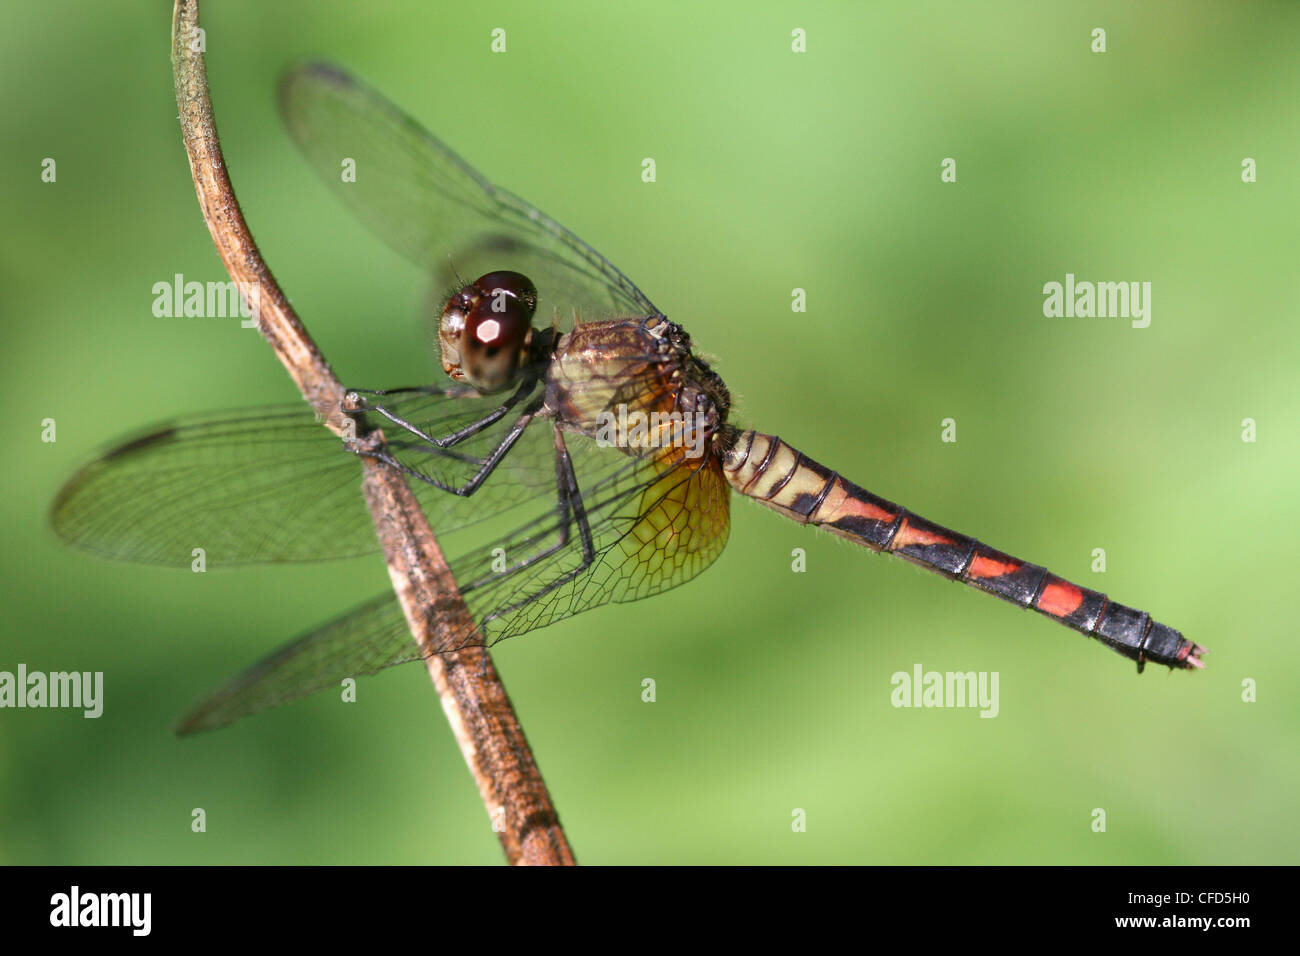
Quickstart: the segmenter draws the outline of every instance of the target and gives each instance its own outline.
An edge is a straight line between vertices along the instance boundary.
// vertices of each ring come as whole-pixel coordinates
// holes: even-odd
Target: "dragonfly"
[[[200,546],[210,567],[349,558],[380,550],[359,490],[361,454],[378,458],[402,471],[440,540],[488,521],[511,529],[452,553],[451,570],[473,619],[472,630],[444,635],[426,650],[416,647],[397,599],[388,592],[288,644],[209,694],[177,727],[182,734],[205,730],[390,666],[518,636],[604,604],[648,598],[695,578],[720,555],[728,538],[732,492],[876,552],[886,552],[1071,627],[1137,662],[1201,669],[1204,649],[1149,615],[914,514],[864,489],[775,436],[732,423],[730,392],[684,331],[602,255],[537,208],[490,182],[397,106],[336,66],[310,63],[287,72],[280,85],[280,110],[291,137],[310,164],[364,225],[426,273],[453,279],[441,304],[437,335],[445,381],[397,388],[349,390],[341,410],[363,436],[382,429],[382,445],[334,436],[301,404],[193,416],[148,428],[84,465],[62,488],[52,506],[52,527],[67,543],[112,559],[188,567]]]

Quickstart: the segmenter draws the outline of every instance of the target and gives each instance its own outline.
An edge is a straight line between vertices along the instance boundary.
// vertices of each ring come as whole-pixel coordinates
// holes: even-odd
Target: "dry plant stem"
[[[257,249],[238,206],[221,153],[210,104],[198,24],[197,0],[177,0],[173,13],[172,59],[182,132],[201,208],[224,266],[242,290],[254,290],[258,327],[326,428],[340,435],[348,425],[340,410],[345,391],[287,301]],[[428,654],[428,670],[510,864],[572,864],[574,859],[522,729],[486,649],[473,648],[446,655]],[[470,617],[426,519],[402,477],[395,469],[363,456],[363,491],[385,554],[391,578],[416,642],[423,648],[436,646],[439,634],[460,632]],[[362,440],[382,444],[382,433],[374,432]]]

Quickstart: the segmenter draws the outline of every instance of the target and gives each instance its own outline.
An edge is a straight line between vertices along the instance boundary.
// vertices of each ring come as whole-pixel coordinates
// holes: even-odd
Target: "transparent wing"
[[[556,511],[542,514],[504,537],[455,559],[450,566],[478,628],[469,633],[447,635],[437,652],[496,643],[612,601],[630,601],[656,594],[689,580],[713,562],[726,544],[729,526],[729,490],[717,459],[711,456],[693,465],[667,464],[661,459],[591,455],[581,445],[592,440],[570,434],[565,441],[574,462],[591,533],[592,554],[585,554],[583,537],[571,521]],[[286,646],[215,692],[180,723],[181,733],[212,729],[244,716],[337,685],[343,679],[420,658],[395,598],[387,594]]]
[[[361,462],[301,404],[200,415],[154,427],[103,454],[76,473],[60,491],[51,509],[53,529],[68,543],[113,559],[185,567],[191,564],[195,547],[204,549],[209,566],[336,559],[378,552],[379,546],[360,491]],[[555,466],[549,426],[528,429],[488,482],[470,498],[462,498],[422,481],[409,482],[436,532],[450,533],[513,508],[537,495],[554,496]],[[478,471],[477,458],[498,443],[517,418],[513,410],[474,437],[449,449],[434,448],[371,411],[368,423],[382,427],[396,457],[409,467],[457,487]],[[450,386],[368,397],[435,436],[449,434],[498,410],[503,400]]]
[[[199,415],[157,425],[107,451],[78,471],[59,491],[51,511],[54,531],[70,544],[112,559],[179,567],[191,566],[195,549],[203,549],[208,567],[337,559],[378,552],[378,543],[360,493],[361,464],[339,439],[316,422],[306,405],[296,404]],[[382,427],[391,454],[412,478],[408,484],[440,537],[519,508],[519,523],[554,509],[556,494],[555,448],[549,419],[534,417],[479,486],[468,497],[452,493],[479,478],[482,466],[528,412],[537,408],[546,388],[540,369],[529,369],[513,392],[484,395],[463,384],[360,392],[359,428]],[[669,401],[649,355],[625,354],[609,358],[589,381],[566,379],[566,394],[581,406],[584,389],[602,390],[593,402],[651,403]],[[576,444],[573,451],[578,472],[599,474],[626,461],[623,452],[587,441]],[[482,422],[488,423],[455,443],[440,447],[434,443]]]
[[[370,674],[388,666],[420,658],[419,650],[411,635],[398,602],[392,592],[385,592],[332,622],[284,646],[208,696],[176,725],[177,734],[188,734],[223,726],[242,716],[252,714],[330,687],[337,687],[343,678]]]
[[[538,316],[548,325],[554,316],[563,329],[575,320],[660,314],[646,296],[621,272],[585,242],[522,199],[492,184],[410,116],[339,68],[322,64],[309,64],[286,73],[280,88],[281,113],[292,138],[323,180],[375,234],[422,269],[450,283],[454,272],[470,280],[493,270],[512,269],[530,277],[539,291]],[[519,147],[502,129],[475,125],[484,145]]]

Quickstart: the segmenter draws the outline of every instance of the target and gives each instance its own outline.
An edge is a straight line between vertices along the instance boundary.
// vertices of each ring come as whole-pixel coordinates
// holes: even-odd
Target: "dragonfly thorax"
[[[658,315],[640,319],[620,319],[582,323],[559,339],[547,376],[547,407],[567,427],[630,453],[698,458],[713,451],[715,437],[725,429],[730,400],[725,384],[709,366],[691,352],[689,336],[677,325]]]

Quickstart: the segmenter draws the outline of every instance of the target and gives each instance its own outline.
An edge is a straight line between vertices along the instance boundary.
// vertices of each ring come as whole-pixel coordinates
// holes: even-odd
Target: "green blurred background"
[[[272,95],[279,70],[304,55],[340,61],[418,117],[494,180],[525,196],[602,250],[720,362],[744,422],[779,434],[882,496],[1157,615],[1210,649],[1204,674],[1149,672],[1044,619],[737,502],[728,552],[698,580],[650,602],[599,609],[494,651],[580,860],[589,863],[1300,863],[1296,804],[1300,659],[1293,626],[1300,337],[1295,291],[1300,11],[1292,4],[861,4],[386,4],[222,2],[205,4],[209,74],[222,142],[245,213],[272,268],[345,382],[379,386],[435,379],[416,272],[363,231],[314,179],[279,127]],[[292,400],[296,394],[266,345],[228,319],[154,319],[151,286],[162,279],[226,279],[199,214],[176,120],[169,59],[168,3],[6,5],[0,17],[3,399],[11,429],[0,509],[5,606],[0,668],[103,670],[107,703],[98,721],[71,711],[0,711],[0,860],[7,863],[498,862],[501,852],[423,670],[409,666],[361,681],[354,706],[325,695],[193,740],[172,737],[170,722],[208,689],[293,635],[387,586],[380,559],[202,575],[109,564],[59,546],[47,526],[48,502],[76,464],[113,437],[174,414]],[[1044,319],[1042,285],[1065,276],[1153,282],[1153,323],[1140,331],[1121,319]],[[1002,711],[893,709],[889,675],[923,668],[999,672]],[[939,182],[943,158],[957,158],[958,183]],[[57,184],[39,181],[42,158],[58,160]],[[1090,53],[1092,28],[1106,28],[1108,53]],[[488,51],[494,27],[507,29],[507,54]],[[808,290],[808,312],[790,312],[792,288]],[[1258,183],[1242,184],[1242,158],[1258,161]],[[207,833],[190,832],[192,808],[207,810]],[[791,53],[791,29],[807,30],[807,53]],[[657,159],[658,182],[640,182],[645,156]],[[57,420],[57,444],[39,440],[44,418]],[[791,573],[792,549],[807,549],[807,572]],[[658,681],[657,703],[640,701],[644,677]],[[938,440],[946,417],[957,419],[957,443]],[[1242,419],[1257,421],[1258,442],[1242,442]],[[1089,570],[1096,547],[1107,550],[1107,572]],[[1258,681],[1258,703],[1243,703],[1243,681]],[[1106,833],[1091,831],[1093,808],[1107,811]],[[807,833],[791,832],[794,809],[807,811]]]

